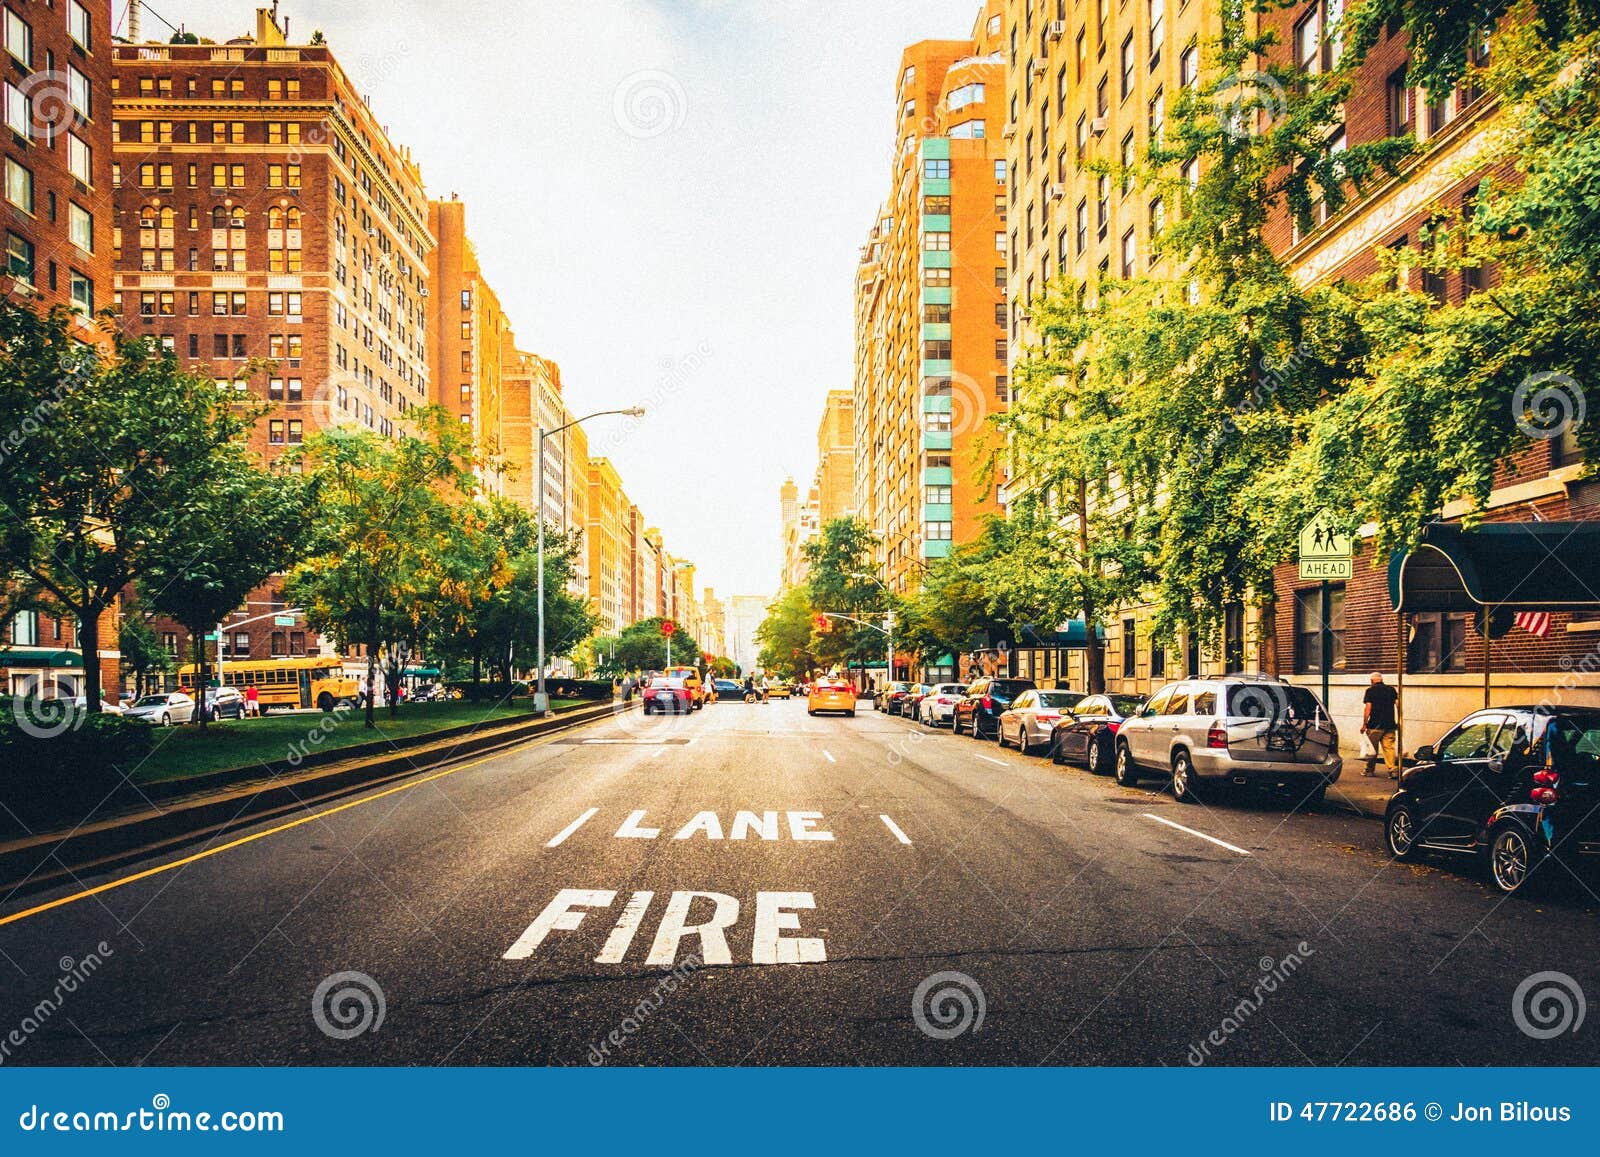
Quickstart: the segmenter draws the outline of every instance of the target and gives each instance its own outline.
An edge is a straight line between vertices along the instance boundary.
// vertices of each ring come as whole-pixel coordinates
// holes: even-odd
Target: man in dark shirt
[[[1396,749],[1397,709],[1398,693],[1385,683],[1381,672],[1372,672],[1370,685],[1363,697],[1363,718],[1362,731],[1368,739],[1370,749],[1365,758],[1364,776],[1373,777],[1376,760],[1381,752],[1389,778],[1397,778],[1399,765]]]

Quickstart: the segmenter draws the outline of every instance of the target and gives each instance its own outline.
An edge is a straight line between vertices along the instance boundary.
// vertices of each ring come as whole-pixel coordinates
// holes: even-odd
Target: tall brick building
[[[988,415],[1008,403],[1005,291],[1007,173],[1003,140],[1004,4],[991,0],[982,7],[970,39],[918,42],[902,54],[889,196],[863,247],[855,287],[854,509],[882,542],[875,562],[885,582],[899,590],[916,586],[923,566],[975,534],[983,515],[999,511],[994,487],[982,479],[975,457]]]
[[[219,45],[129,44],[115,47],[113,134],[117,300],[127,332],[157,336],[191,368],[270,401],[274,410],[258,424],[252,443],[270,460],[324,426],[349,423],[391,435],[409,408],[430,401],[426,311],[429,261],[434,245],[420,172],[406,150],[392,142],[327,45],[290,45],[268,10],[257,10],[255,35]]]
[[[4,228],[7,257],[0,288],[10,301],[43,311],[58,306],[72,309],[78,335],[88,342],[103,341],[92,315],[110,305],[112,290],[112,46],[109,6],[80,0],[29,3],[15,0],[5,5],[0,30],[4,76],[0,99],[6,124],[0,138],[4,159]],[[0,693],[75,694],[83,663],[74,620],[47,612],[26,609],[0,627]],[[114,608],[101,617],[99,662],[104,695],[114,699],[118,682],[117,614]]]

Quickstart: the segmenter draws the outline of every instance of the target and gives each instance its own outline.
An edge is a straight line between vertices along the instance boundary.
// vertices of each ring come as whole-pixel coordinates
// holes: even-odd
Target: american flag
[[[1514,620],[1515,625],[1523,630],[1542,638],[1546,637],[1550,631],[1552,617],[1550,612],[1520,612],[1515,615]]]

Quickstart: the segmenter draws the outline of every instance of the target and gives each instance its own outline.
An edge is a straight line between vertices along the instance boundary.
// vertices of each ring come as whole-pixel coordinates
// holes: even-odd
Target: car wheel
[[[1021,754],[1026,756],[1033,754],[1033,746],[1030,733],[1025,722],[1019,727],[1018,742],[1018,749]]]
[[[1507,821],[1492,831],[1486,850],[1487,872],[1491,884],[1501,894],[1508,895],[1524,888],[1530,878],[1539,867],[1541,856],[1528,832],[1515,822]]]
[[[808,708],[808,715],[814,717],[816,716],[817,712],[814,710]]]
[[[169,713],[163,713],[161,717],[161,725],[164,727],[171,727],[171,718]]]
[[[1199,803],[1198,785],[1191,758],[1186,750],[1181,749],[1173,756],[1172,777],[1172,793],[1175,799],[1185,803]]]
[[[324,692],[318,697],[317,704],[318,710],[326,713],[332,710],[335,704],[333,696],[328,692]]]
[[[1109,774],[1112,769],[1113,757],[1107,747],[1106,741],[1097,735],[1089,745],[1086,758],[1088,768],[1094,775],[1102,775]]]
[[[1062,764],[1066,761],[1062,752],[1059,739],[1052,732],[1052,736],[1047,753],[1050,759],[1053,764]]]
[[[1115,767],[1115,780],[1120,786],[1131,787],[1137,786],[1140,778],[1139,770],[1136,765],[1126,744],[1118,744]]]
[[[1005,736],[1004,725],[997,721],[996,725],[995,740],[1000,749],[1008,746]]]
[[[1418,840],[1419,828],[1415,814],[1409,804],[1401,803],[1391,807],[1385,817],[1385,842],[1390,853],[1396,860],[1409,861],[1415,860],[1419,854]]]
[[[852,709],[846,712],[847,717],[854,718],[856,714],[856,710]]]

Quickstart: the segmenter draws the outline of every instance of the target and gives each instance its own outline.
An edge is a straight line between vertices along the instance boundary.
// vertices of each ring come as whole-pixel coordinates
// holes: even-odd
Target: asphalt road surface
[[[804,703],[718,704],[687,718],[624,716],[421,777],[219,848],[198,848],[44,893],[6,898],[0,920],[60,899],[68,901],[0,925],[0,1060],[7,1064],[1141,1064],[1593,1064],[1600,1061],[1597,1026],[1541,1039],[1551,983],[1600,994],[1595,897],[1576,883],[1534,899],[1497,899],[1464,867],[1389,863],[1377,822],[1329,809],[1311,815],[1261,799],[1183,806],[1151,782],[1143,790],[864,710],[855,718],[808,718]]]

